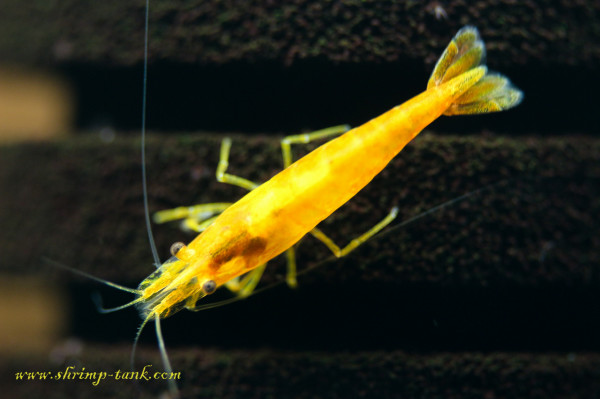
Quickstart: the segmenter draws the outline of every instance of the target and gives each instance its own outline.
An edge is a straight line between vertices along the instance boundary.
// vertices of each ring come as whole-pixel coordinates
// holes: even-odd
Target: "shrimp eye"
[[[181,242],[174,242],[170,248],[170,252],[172,256],[176,256],[179,251],[185,247],[185,244]]]
[[[215,281],[213,280],[209,280],[205,282],[204,282],[202,286],[203,291],[207,294],[211,294],[214,293],[217,287],[217,285]]]

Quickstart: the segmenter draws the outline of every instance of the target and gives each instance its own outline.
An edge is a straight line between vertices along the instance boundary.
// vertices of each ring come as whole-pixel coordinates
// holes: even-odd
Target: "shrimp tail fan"
[[[477,68],[484,68],[485,74],[481,79],[453,102],[443,115],[479,114],[502,111],[516,106],[522,101],[523,93],[511,84],[508,78],[500,74],[487,72],[485,65],[485,47],[476,28],[471,26],[467,26],[459,30],[439,59],[432,73],[427,85],[428,89],[438,86],[462,74]]]

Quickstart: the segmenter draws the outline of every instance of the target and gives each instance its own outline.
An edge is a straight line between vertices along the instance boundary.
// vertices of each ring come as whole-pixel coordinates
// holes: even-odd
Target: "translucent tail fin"
[[[513,107],[519,104],[523,97],[523,93],[511,84],[508,78],[500,74],[494,73],[487,73],[483,77],[452,104],[443,115],[477,114],[502,111]],[[427,86],[428,89],[442,84],[457,76],[485,63],[485,47],[476,28],[471,26],[466,26],[459,31],[449,44],[435,66]]]

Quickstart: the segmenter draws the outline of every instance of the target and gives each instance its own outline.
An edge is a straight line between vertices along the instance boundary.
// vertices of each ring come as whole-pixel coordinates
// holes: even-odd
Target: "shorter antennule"
[[[98,312],[103,314],[110,313],[124,309],[132,306],[144,300],[141,296],[130,302],[120,306],[111,308],[104,308],[102,298],[98,292],[94,292],[92,295],[92,299],[96,307]]]

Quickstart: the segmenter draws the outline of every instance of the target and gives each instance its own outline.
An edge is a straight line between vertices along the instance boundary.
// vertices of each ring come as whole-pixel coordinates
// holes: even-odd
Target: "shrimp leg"
[[[214,221],[216,217],[233,203],[209,203],[186,207],[180,207],[157,212],[152,216],[155,223],[163,223],[176,220],[182,220],[181,224],[182,230],[191,230],[199,233],[205,230]],[[246,179],[226,173],[229,163],[229,155],[232,142],[230,138],[226,138],[221,142],[220,157],[216,173],[216,179],[220,182],[237,186],[250,190],[260,186],[258,184]]]
[[[313,228],[309,233],[325,244],[332,252],[338,258],[345,256],[360,245],[379,232],[395,219],[398,213],[398,207],[393,207],[388,215],[382,220],[366,232],[354,239],[347,245],[343,249],[333,242],[334,241],[317,228]]]
[[[291,144],[305,144],[318,139],[331,137],[332,136],[336,136],[344,133],[350,129],[350,125],[338,125],[309,133],[286,136],[281,140],[281,144],[284,167],[284,169],[291,165],[292,161]]]
[[[347,245],[343,248],[341,248],[329,237],[319,229],[315,227],[309,233],[326,245],[337,258],[340,258],[348,254],[377,233],[384,228],[396,218],[399,209],[395,206],[386,217],[366,232],[354,239]],[[286,282],[291,287],[297,286],[296,276],[295,244],[285,252],[287,260],[288,270],[286,278]]]
[[[155,223],[159,224],[177,220],[182,220],[181,225],[182,230],[187,231],[193,231],[199,233],[206,229],[216,218],[221,213],[233,203],[207,203],[186,207],[180,207],[157,212],[152,216]]]
[[[249,272],[244,275],[235,278],[225,283],[226,288],[240,297],[247,297],[252,293],[262,277],[262,276],[267,264],[266,263],[261,265]]]
[[[246,179],[226,173],[226,171],[229,165],[229,154],[232,142],[230,138],[226,138],[222,141],[220,153],[220,158],[217,169],[216,176],[217,181],[241,187],[251,191],[260,185],[258,184]]]

